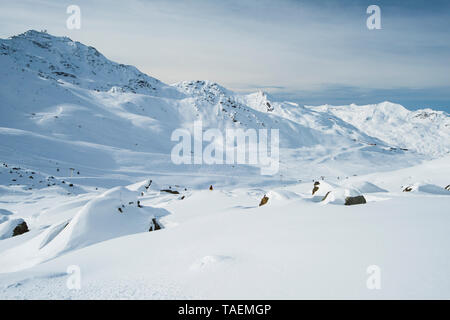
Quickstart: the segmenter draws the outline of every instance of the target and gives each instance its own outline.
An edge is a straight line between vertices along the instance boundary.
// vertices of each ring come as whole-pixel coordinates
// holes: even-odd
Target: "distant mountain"
[[[325,113],[330,113],[351,124],[360,130],[371,136],[375,137],[391,145],[416,151],[420,153],[436,156],[440,156],[450,152],[450,115],[443,111],[437,111],[430,109],[411,111],[398,104],[388,102],[384,102],[379,104],[360,106],[353,105],[347,106],[327,106],[312,107],[313,110]]]

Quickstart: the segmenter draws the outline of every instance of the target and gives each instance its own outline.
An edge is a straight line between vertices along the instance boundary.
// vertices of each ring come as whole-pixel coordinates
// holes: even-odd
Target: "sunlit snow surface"
[[[300,106],[287,102],[276,102],[263,92],[240,96],[210,81],[188,81],[167,85],[140,72],[136,68],[111,62],[95,49],[70,40],[34,31],[0,42],[0,240],[0,298],[87,299],[112,298],[147,299],[188,298],[364,298],[450,298],[450,191],[444,188],[450,184],[450,119],[447,113],[430,109],[411,111],[389,102],[365,106]],[[171,160],[171,133],[178,128],[191,129],[196,120],[201,120],[204,128],[280,129],[280,171],[272,176],[262,176],[257,165],[174,165]],[[367,267],[377,265],[381,271],[381,290],[369,290]],[[67,268],[74,265],[81,269],[81,290],[69,290]],[[19,236],[10,237],[17,219],[25,219],[30,231]],[[364,205],[344,206],[345,197],[363,194],[367,201]],[[321,183],[318,191],[312,196],[313,180]],[[164,228],[149,232],[155,220]],[[269,197],[268,204],[257,206],[264,195]],[[162,189],[177,190],[179,194],[166,193]],[[412,192],[402,192],[409,186]]]

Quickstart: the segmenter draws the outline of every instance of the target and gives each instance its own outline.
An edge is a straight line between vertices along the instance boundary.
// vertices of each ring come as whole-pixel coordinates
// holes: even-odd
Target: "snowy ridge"
[[[67,37],[56,37],[43,32],[31,30],[5,40],[0,38],[0,55],[6,55],[14,70],[33,73],[44,79],[67,82],[88,89],[98,91],[119,90],[123,92],[144,93],[154,95],[161,95],[165,91],[175,92],[158,80],[144,74],[133,66],[115,63],[109,60],[94,48],[74,41]]]
[[[424,109],[415,111],[410,111],[398,104],[387,102],[383,102],[378,104],[361,106],[354,105],[346,106],[326,106],[311,107],[313,110],[325,113],[330,113],[353,125],[360,130],[371,136],[376,137],[394,147],[414,150],[420,153],[436,156],[441,156],[450,152],[450,116],[445,112],[428,109]]]

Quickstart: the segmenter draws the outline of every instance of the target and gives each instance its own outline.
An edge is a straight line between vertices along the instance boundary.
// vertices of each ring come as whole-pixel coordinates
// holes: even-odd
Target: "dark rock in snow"
[[[331,192],[332,191],[328,191],[322,199],[321,201],[325,201],[328,196]]]
[[[151,185],[152,184],[152,180],[150,180],[148,184],[145,186],[144,186],[147,191],[148,189]]]
[[[25,221],[23,221],[23,222],[19,224],[14,228],[12,237],[17,236],[23,234],[29,231],[28,227]]]
[[[168,189],[167,189],[163,189],[159,191],[164,192],[165,192],[173,194],[179,194],[179,192],[175,190],[176,191]]]
[[[152,231],[154,231],[162,229],[162,227],[154,217],[151,222],[150,229],[149,227],[149,232]]]
[[[312,191],[312,195],[314,195],[319,189],[320,182],[316,181],[315,183],[314,181],[314,186]]]
[[[345,205],[350,205],[365,204],[366,202],[366,200],[363,195],[358,195],[360,196],[350,197],[346,197],[345,201]]]
[[[259,206],[263,206],[263,205],[267,204],[267,203],[269,199],[269,197],[268,197],[265,195],[264,195],[260,202]]]

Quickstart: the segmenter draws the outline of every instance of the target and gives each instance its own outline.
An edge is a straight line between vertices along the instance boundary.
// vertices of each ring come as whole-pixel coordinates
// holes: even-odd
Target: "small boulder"
[[[25,221],[23,221],[23,222],[19,224],[14,228],[12,237],[17,236],[23,234],[29,231],[28,227]]]
[[[312,191],[312,195],[314,195],[319,189],[320,182],[319,181],[315,181],[317,182],[314,182],[314,186]]]
[[[358,195],[360,196],[350,197],[346,197],[345,200],[345,205],[350,205],[365,204],[366,202],[366,200],[363,195]]]
[[[155,218],[152,218],[151,225],[150,224],[149,232],[158,230],[162,229],[162,227]]]
[[[265,195],[264,195],[259,204],[259,206],[263,206],[263,205],[267,204],[267,203],[269,199],[269,197],[268,197]]]
[[[8,219],[8,217],[2,216],[1,217],[7,218],[5,219],[1,219],[4,221],[1,221],[0,226],[0,240],[6,239],[9,238],[20,235],[29,231],[28,227],[26,223],[23,219],[19,218],[13,219]]]

